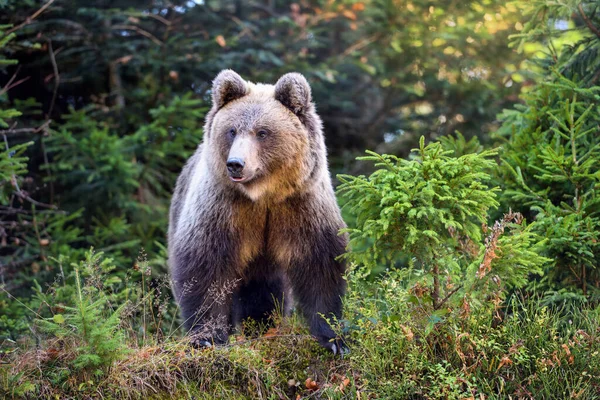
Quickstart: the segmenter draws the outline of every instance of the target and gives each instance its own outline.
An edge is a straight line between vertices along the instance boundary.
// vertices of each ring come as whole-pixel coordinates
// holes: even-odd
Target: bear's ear
[[[296,73],[287,73],[278,80],[275,86],[275,98],[299,117],[303,117],[310,107],[311,103],[311,89],[306,79],[302,74]]]
[[[213,81],[212,92],[212,96],[213,106],[219,109],[228,103],[244,96],[247,92],[247,87],[246,83],[237,73],[232,70],[222,70]]]

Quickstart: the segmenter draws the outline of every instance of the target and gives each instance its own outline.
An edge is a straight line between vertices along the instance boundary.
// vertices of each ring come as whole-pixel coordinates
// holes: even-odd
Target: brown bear
[[[231,329],[246,318],[265,319],[280,305],[289,313],[292,300],[308,322],[311,332],[323,346],[338,354],[348,350],[327,321],[341,318],[345,265],[338,257],[345,251],[347,237],[337,233],[345,226],[336,201],[329,173],[321,121],[312,102],[310,85],[300,73],[289,73],[281,77],[275,85],[255,84],[244,80],[232,70],[223,70],[214,80],[212,90],[212,108],[206,117],[203,142],[189,160],[178,178],[171,205],[168,240],[169,264],[175,297],[180,307],[184,322],[196,345],[207,346],[226,343]]]

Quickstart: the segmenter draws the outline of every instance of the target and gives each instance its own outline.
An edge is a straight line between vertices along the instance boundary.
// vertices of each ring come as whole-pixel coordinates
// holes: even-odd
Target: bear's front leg
[[[322,346],[330,350],[335,354],[344,354],[349,351],[342,338],[335,333],[327,321],[328,318],[332,323],[342,318],[342,298],[345,292],[346,284],[344,278],[345,264],[335,259],[345,250],[345,239],[337,235],[337,231],[332,229],[318,232],[309,238],[310,246],[306,246],[306,242],[302,244],[303,256],[291,261],[289,268],[289,275],[295,299],[301,312],[308,322],[311,334],[317,339]]]
[[[193,294],[181,300],[182,314],[187,322],[185,325],[193,345],[200,347],[207,347],[226,344],[228,342],[229,334],[232,328],[231,313],[232,303],[233,297],[232,293],[236,290],[237,280],[217,280],[207,281],[198,287],[197,294]]]
[[[226,267],[227,257],[218,260],[214,257],[207,257],[213,252],[205,252],[201,254],[187,254],[181,251],[172,262],[178,264],[180,268],[173,268],[173,283],[175,296],[180,307],[184,326],[194,345],[199,346],[208,346],[219,345],[227,343],[231,326],[231,311],[233,294],[237,289],[239,280],[230,273],[231,269]]]

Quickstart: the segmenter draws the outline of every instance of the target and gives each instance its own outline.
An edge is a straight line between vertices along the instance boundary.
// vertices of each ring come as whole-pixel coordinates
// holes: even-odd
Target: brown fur
[[[169,233],[169,261],[176,299],[181,307],[186,327],[199,335],[201,342],[226,340],[231,325],[248,316],[263,316],[273,311],[273,298],[283,301],[289,310],[291,291],[298,306],[307,319],[312,332],[326,348],[339,351],[342,344],[334,339],[336,335],[320,315],[341,318],[341,300],[345,287],[343,277],[344,265],[335,259],[345,250],[346,238],[337,234],[344,225],[336,202],[327,167],[326,153],[320,120],[311,101],[310,88],[304,77],[298,74],[285,74],[275,86],[249,83],[230,70],[220,73],[213,83],[213,107],[206,117],[204,142],[190,159],[178,179],[171,206]],[[226,164],[232,156],[244,158],[244,174],[252,179],[244,184],[230,180]],[[209,298],[212,288],[234,281],[232,293],[216,303]],[[208,320],[224,317],[228,326],[207,331]]]

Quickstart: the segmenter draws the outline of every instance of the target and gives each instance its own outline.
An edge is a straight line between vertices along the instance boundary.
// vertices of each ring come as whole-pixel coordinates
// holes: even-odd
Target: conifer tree
[[[497,135],[502,145],[502,164],[500,177],[504,190],[502,203],[526,214],[535,231],[546,238],[543,253],[552,260],[543,279],[532,283],[532,287],[546,291],[548,300],[558,300],[575,296],[586,296],[591,299],[598,299],[600,294],[600,199],[597,194],[600,187],[600,59],[600,9],[595,1],[573,1],[557,2],[535,1],[530,4],[530,20],[525,26],[523,35],[517,38],[523,45],[542,38],[547,46],[548,56],[537,60],[545,79],[525,96],[525,104],[516,106],[514,110],[505,111],[501,116],[503,124]]]

